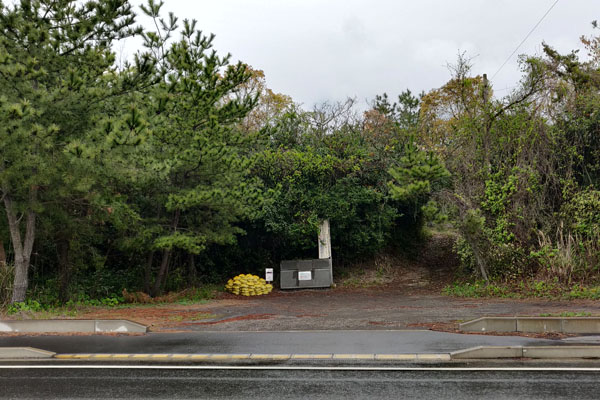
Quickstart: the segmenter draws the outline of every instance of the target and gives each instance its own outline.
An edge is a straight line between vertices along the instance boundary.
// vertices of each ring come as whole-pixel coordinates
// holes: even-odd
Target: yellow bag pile
[[[265,279],[259,277],[255,275],[247,274],[241,274],[229,280],[225,286],[225,290],[236,295],[251,296],[261,295],[270,293],[274,285],[266,283]]]

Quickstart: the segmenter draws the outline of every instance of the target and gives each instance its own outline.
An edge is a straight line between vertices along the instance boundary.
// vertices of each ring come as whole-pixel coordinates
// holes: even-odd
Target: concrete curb
[[[600,346],[479,346],[450,353],[451,359],[489,359],[512,358],[558,359],[595,359],[600,358]]]
[[[122,332],[147,333],[147,327],[143,325],[127,320],[74,320],[0,320],[0,332],[12,332],[35,333],[56,332],[60,333],[75,332],[89,333]]]
[[[43,358],[45,359],[54,357],[56,353],[34,348],[30,347],[0,347],[0,359],[33,359]]]
[[[514,317],[484,317],[463,323],[459,324],[459,330],[467,332],[520,332],[539,333],[554,332],[565,333],[588,334],[600,333],[600,318],[596,317],[524,317],[516,316]]]
[[[63,360],[88,360],[92,361],[123,360],[154,361],[211,361],[228,362],[244,360],[269,362],[294,361],[358,361],[362,362],[367,361],[408,361],[433,362],[450,361],[452,356],[448,353],[424,354],[308,354],[261,354],[257,353],[237,354],[175,354],[161,353],[159,354],[56,354],[53,358]]]
[[[64,360],[89,360],[93,361],[104,360],[176,361],[214,361],[229,362],[245,360],[270,362],[279,361],[301,361],[390,362],[446,362],[454,360],[498,359],[517,358],[550,359],[600,359],[600,346],[479,346],[450,353],[392,354],[259,354],[252,353],[242,354],[170,354],[166,353],[156,354],[56,354],[54,358]]]
[[[270,362],[301,361],[379,362],[446,362],[457,360],[512,359],[524,358],[539,359],[600,359],[600,346],[479,346],[450,353],[392,354],[375,354],[371,353],[359,354],[277,354],[255,353],[225,354],[221,353],[207,354],[150,353],[146,354],[130,353],[88,353],[56,354],[52,352],[26,347],[0,348],[0,359],[37,358],[78,361],[146,361],[229,362],[249,361]]]

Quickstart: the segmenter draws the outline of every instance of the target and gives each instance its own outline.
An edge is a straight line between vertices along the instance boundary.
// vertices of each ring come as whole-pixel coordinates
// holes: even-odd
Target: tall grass
[[[564,282],[570,283],[574,280],[583,281],[599,277],[600,259],[600,233],[592,237],[584,237],[577,233],[566,231],[561,223],[553,238],[541,231],[538,232],[538,241],[540,250],[532,253],[545,269],[543,272],[551,277],[556,277]]]

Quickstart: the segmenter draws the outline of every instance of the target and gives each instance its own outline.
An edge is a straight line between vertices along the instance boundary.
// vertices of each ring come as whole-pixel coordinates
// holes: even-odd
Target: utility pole
[[[322,220],[319,230],[318,243],[319,259],[326,259],[331,258],[331,244],[330,231],[329,220]]]
[[[482,96],[483,94],[483,99],[484,105],[488,105],[487,104],[489,101],[489,85],[488,81],[487,74],[484,73],[483,76],[483,91]]]
[[[491,173],[490,149],[490,136],[491,121],[488,108],[490,99],[489,98],[489,84],[487,74],[483,74],[483,86],[482,91],[483,105],[482,109],[484,118],[483,122],[484,126],[483,137],[483,141],[486,173]],[[473,246],[473,252],[477,263],[479,267],[482,278],[489,283],[489,279],[487,271],[487,266],[478,246]],[[475,238],[471,243],[477,243]]]

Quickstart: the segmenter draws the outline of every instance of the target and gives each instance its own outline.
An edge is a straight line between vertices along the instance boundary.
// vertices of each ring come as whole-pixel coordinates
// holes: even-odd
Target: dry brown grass
[[[439,233],[433,233],[426,242],[414,249],[416,256],[411,257],[393,252],[382,252],[369,261],[363,261],[337,268],[334,272],[334,278],[337,284],[344,287],[361,288],[395,285],[418,287],[440,287],[452,280],[454,272],[458,265],[459,261],[453,249],[456,238],[453,234]]]
[[[0,310],[6,309],[10,303],[12,292],[13,283],[14,269],[11,264],[0,266]]]
[[[539,248],[543,250],[538,253],[538,260],[545,268],[541,270],[539,275],[543,278],[557,278],[563,282],[571,283],[574,280],[586,280],[598,274],[598,265],[600,253],[600,237],[589,238],[585,240],[578,234],[566,231],[566,233],[562,222],[556,232],[554,239],[540,231],[538,233],[538,240]]]

